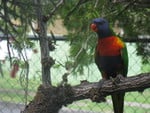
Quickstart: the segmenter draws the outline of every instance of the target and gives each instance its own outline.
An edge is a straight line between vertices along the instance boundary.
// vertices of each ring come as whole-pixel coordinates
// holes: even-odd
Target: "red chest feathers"
[[[102,39],[99,39],[98,42],[96,49],[96,54],[100,55],[101,56],[117,56],[121,54],[121,50],[124,46],[124,43],[117,37],[113,36],[111,37],[106,38]]]

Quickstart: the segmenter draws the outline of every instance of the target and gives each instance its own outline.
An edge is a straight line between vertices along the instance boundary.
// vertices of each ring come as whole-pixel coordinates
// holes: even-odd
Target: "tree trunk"
[[[44,15],[43,17],[41,2],[43,0],[34,0],[36,6],[37,6],[36,10],[38,27],[37,30],[38,28],[38,33],[39,37],[41,54],[41,60],[42,70],[41,68],[42,72],[42,81],[43,85],[51,85],[51,81],[50,70],[50,64],[52,63],[50,63],[52,59],[50,58],[49,53],[49,41],[47,37],[47,25],[45,21],[44,20]]]
[[[62,106],[65,105],[72,103],[74,101],[85,99],[90,99],[93,101],[95,101],[100,102],[101,98],[102,98],[117,92],[127,92],[143,90],[150,87],[150,73],[146,73],[142,74],[139,74],[139,75],[126,78],[125,78],[120,75],[118,75],[116,79],[103,81],[90,83],[86,81],[81,82],[81,84],[74,86],[70,87],[72,86],[68,85],[55,87],[45,87],[42,85],[39,86],[37,93],[33,100],[34,101],[31,101],[22,113],[58,113]]]

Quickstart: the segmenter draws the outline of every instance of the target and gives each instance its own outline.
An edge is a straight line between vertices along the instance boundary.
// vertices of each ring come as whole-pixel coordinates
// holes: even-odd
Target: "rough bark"
[[[64,2],[64,0],[60,0],[51,11],[50,14],[46,15],[43,14],[42,0],[34,0],[34,4],[39,7],[36,7],[36,13],[38,26],[37,31],[39,38],[40,43],[41,55],[42,73],[42,84],[46,86],[47,85],[51,85],[51,68],[54,63],[54,61],[50,55],[49,56],[51,48],[50,47],[51,41],[52,40],[47,37],[47,21],[51,19],[55,12]]]
[[[38,33],[40,42],[41,56],[41,62],[42,66],[41,64],[42,70],[41,68],[42,72],[42,81],[43,85],[51,84],[50,72],[51,62],[49,62],[53,59],[49,56],[49,48],[48,44],[47,31],[47,23],[43,21],[43,17],[44,19],[43,15],[41,2],[43,1],[40,0],[34,0],[36,6],[37,4],[39,7],[38,6],[36,10],[37,20],[39,32]]]
[[[90,99],[93,101],[99,101],[104,97],[112,94],[118,92],[127,92],[143,90],[147,88],[150,88],[150,73],[145,73],[126,78],[124,78],[120,75],[118,75],[118,77],[112,80],[108,80],[104,81],[90,83],[86,81],[82,81],[81,84],[74,86],[67,85],[63,86],[54,87],[50,86],[49,87],[45,87],[42,85],[39,86],[37,93],[33,100],[34,101],[31,101],[21,113],[58,113],[58,112],[64,104],[65,105],[72,103],[74,101],[85,99]]]

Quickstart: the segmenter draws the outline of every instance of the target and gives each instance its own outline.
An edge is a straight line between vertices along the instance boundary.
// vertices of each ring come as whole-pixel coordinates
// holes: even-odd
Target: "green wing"
[[[121,52],[121,54],[123,61],[124,64],[123,75],[124,76],[126,77],[128,72],[128,53],[126,45],[125,45]]]

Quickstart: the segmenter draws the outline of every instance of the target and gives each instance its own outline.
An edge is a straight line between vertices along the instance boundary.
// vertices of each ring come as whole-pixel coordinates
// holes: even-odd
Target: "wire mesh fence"
[[[28,77],[27,75],[26,77],[25,71],[28,71],[23,68],[19,66],[17,70],[17,72],[15,76],[11,76],[12,68],[13,68],[10,64],[10,60],[8,56],[7,46],[7,42],[4,40],[0,42],[0,113],[20,113],[20,112],[24,107],[24,105],[31,101],[36,93],[37,88],[41,83],[41,70],[40,55],[39,42],[37,41],[32,41],[35,45],[34,49],[26,49],[25,51],[27,59],[29,63]],[[90,100],[85,100],[77,101],[71,104],[66,107],[63,107],[60,111],[60,113],[113,113],[112,102],[110,97],[109,95],[106,99],[108,100],[104,103],[97,103],[93,102]],[[69,50],[69,44],[65,41],[57,41],[56,44],[56,50],[50,53],[50,54],[55,60],[55,64],[51,70],[51,74],[52,84],[54,85],[58,85],[62,80],[62,76],[66,71],[63,65],[68,60]],[[134,92],[126,93],[125,100],[125,104],[124,113],[150,113],[150,89],[146,89],[143,93]],[[129,56],[129,70],[128,75],[132,76],[143,72],[149,72],[150,70],[150,61],[146,64],[142,64],[142,59],[141,57],[136,55],[137,51],[136,50],[136,46],[133,42],[133,44],[127,43],[128,50]],[[83,80],[87,80],[91,82],[96,82],[100,80],[101,78],[99,71],[96,66],[95,64],[90,64],[90,66],[86,68],[84,74],[80,76],[70,75],[69,74],[68,81],[69,83],[73,85],[78,84]],[[15,50],[13,50],[13,57],[18,57]]]

